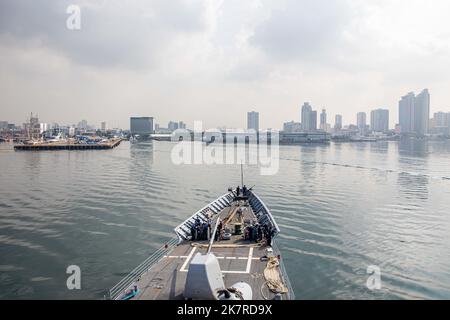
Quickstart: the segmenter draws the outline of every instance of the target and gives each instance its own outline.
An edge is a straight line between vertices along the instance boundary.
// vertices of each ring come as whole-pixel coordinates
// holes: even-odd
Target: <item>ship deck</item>
[[[273,299],[275,295],[268,287],[264,275],[267,261],[261,261],[261,257],[267,256],[271,247],[248,240],[244,240],[242,235],[233,235],[230,240],[215,241],[212,250],[218,259],[224,278],[224,282],[227,289],[237,282],[244,281],[252,287],[253,295],[253,300]],[[183,241],[157,263],[141,276],[137,284],[139,291],[133,299],[154,300],[180,300],[185,299],[183,293],[190,261],[198,253],[206,254],[208,246],[208,241]],[[232,207],[228,206],[213,218],[215,222],[219,217],[223,220],[229,215]],[[250,206],[243,213],[243,220],[257,220]],[[289,299],[285,293],[282,299]],[[276,256],[279,252],[273,252]]]

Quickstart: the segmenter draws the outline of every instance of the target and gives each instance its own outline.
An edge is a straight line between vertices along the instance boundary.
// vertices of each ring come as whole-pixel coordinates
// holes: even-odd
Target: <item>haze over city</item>
[[[137,1],[1,1],[0,6],[0,99],[2,120],[22,124],[33,110],[44,122],[73,123],[86,119],[98,125],[104,120],[111,127],[129,128],[129,116],[154,116],[155,122],[164,124],[171,120],[182,120],[192,127],[193,120],[202,120],[207,127],[222,126],[246,127],[246,112],[252,110],[260,112],[260,127],[282,128],[284,121],[300,121],[300,108],[307,100],[315,110],[326,109],[331,120],[337,114],[343,114],[343,124],[356,123],[356,113],[381,108],[390,110],[390,127],[398,123],[398,100],[412,90],[418,93],[425,87],[431,92],[431,113],[450,110],[448,83],[450,75],[450,38],[448,16],[450,5],[448,1],[312,1]],[[67,8],[71,3],[81,7],[81,30],[69,30],[66,26]]]

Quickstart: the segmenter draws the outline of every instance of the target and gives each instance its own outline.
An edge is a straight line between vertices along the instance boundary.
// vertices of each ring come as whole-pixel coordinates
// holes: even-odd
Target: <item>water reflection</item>
[[[368,150],[370,144],[371,147],[372,143],[370,143],[358,142],[353,144],[354,148],[358,151],[364,152],[367,150]]]
[[[300,170],[302,177],[303,183],[308,187],[313,187],[312,183],[311,185],[312,178],[315,174],[318,165],[317,158],[316,154],[318,153],[318,149],[314,146],[308,145],[303,145],[299,147]]]
[[[136,192],[148,192],[152,189],[152,185],[155,179],[155,174],[152,169],[154,162],[154,146],[153,141],[144,141],[136,143],[133,144],[129,144],[129,149],[130,157],[128,166],[129,172],[129,180],[133,187],[137,189]]]
[[[129,144],[130,152],[130,159],[133,163],[134,164],[142,165],[142,163],[149,165],[153,164],[154,160],[154,142],[152,141],[141,141],[143,142],[135,143],[131,143]]]
[[[422,158],[428,157],[429,151],[429,142],[425,140],[405,138],[399,140],[398,145],[398,151],[401,156],[423,157]]]
[[[294,146],[280,146],[280,172],[272,176],[262,176],[258,166],[246,166],[244,178],[247,185],[253,186],[272,211],[282,230],[279,240],[285,263],[298,298],[363,299],[418,297],[435,298],[450,298],[449,278],[450,262],[448,253],[450,226],[449,205],[450,183],[446,180],[429,178],[450,176],[450,142],[401,141],[389,142]],[[239,165],[174,165],[171,160],[172,143],[150,141],[131,145],[125,142],[110,152],[88,152],[24,153],[5,151],[0,157],[0,226],[0,268],[21,267],[16,271],[3,272],[0,278],[0,298],[77,298],[76,293],[64,289],[65,271],[68,261],[81,265],[84,274],[82,298],[93,299],[103,298],[101,292],[121,279],[119,275],[132,269],[170,237],[174,226],[219,195],[230,185],[236,186],[240,181]],[[370,292],[365,286],[367,266],[373,264],[382,266],[383,286],[379,292]],[[53,278],[47,281],[29,280]],[[12,243],[9,238],[21,240]]]
[[[375,143],[369,143],[370,146],[369,151],[375,153],[380,153],[385,154],[389,152],[389,149],[390,145],[389,141],[378,141]]]
[[[24,154],[25,167],[30,178],[35,179],[39,179],[41,164],[41,158],[46,155],[45,154],[40,152],[25,152],[19,151]]]
[[[427,168],[429,153],[429,145],[427,141],[423,140],[404,138],[398,142],[397,146],[399,157],[398,156],[399,170],[397,181],[399,188],[399,193],[407,199],[412,200],[424,200],[428,199],[428,190],[427,186],[430,179],[427,175],[428,171]]]
[[[398,176],[397,182],[399,187],[399,193],[407,199],[410,200],[428,200],[428,191],[429,177],[421,175],[411,175],[410,173],[400,172]]]

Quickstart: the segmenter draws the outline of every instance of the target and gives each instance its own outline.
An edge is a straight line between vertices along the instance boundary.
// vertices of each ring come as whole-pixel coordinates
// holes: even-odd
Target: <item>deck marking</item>
[[[232,271],[222,271],[222,273],[227,274],[246,274],[249,272],[243,271],[234,271],[230,270]]]
[[[248,257],[217,257],[217,259],[221,260],[225,259],[236,260],[247,260],[250,258]],[[256,257],[252,257],[249,259],[254,260],[259,260],[262,258]]]
[[[249,250],[249,253],[247,263],[246,273],[250,273],[251,265],[253,254],[253,248],[252,246]]]
[[[189,254],[187,258],[182,266],[180,270],[182,272],[186,272],[189,270],[185,269],[188,264],[194,253],[197,248],[195,247],[193,247],[193,248]]]
[[[260,258],[254,258],[253,255],[253,248],[252,246],[249,250],[249,252],[248,257],[220,257],[220,258],[228,260],[247,260],[247,264],[246,269],[245,271],[223,270],[222,271],[223,274],[249,274],[251,269],[251,264],[252,260],[260,260]]]
[[[253,247],[251,247],[250,249],[249,247],[249,252],[247,257],[217,257],[217,259],[224,260],[247,260],[246,270],[242,271],[232,270],[222,270],[223,275],[224,274],[249,274],[251,269],[251,264],[252,260],[259,260],[261,259],[257,257],[253,257]],[[188,272],[188,269],[186,269],[190,260],[191,260],[197,247],[193,247],[191,251],[188,256],[166,256],[167,258],[171,258],[175,259],[179,258],[186,259],[179,271],[182,272]]]

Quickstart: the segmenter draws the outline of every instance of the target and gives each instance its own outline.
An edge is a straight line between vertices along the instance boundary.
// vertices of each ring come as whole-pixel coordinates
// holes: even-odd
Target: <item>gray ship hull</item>
[[[213,224],[217,221],[230,221],[226,224],[236,227],[238,214],[243,228],[256,223],[267,230],[271,230],[271,235],[266,238],[261,236],[257,239],[250,239],[244,236],[244,232],[234,234],[230,232],[224,241],[217,239],[212,246],[212,252],[218,259],[225,285],[229,287],[238,282],[246,282],[252,289],[252,300],[267,300],[276,299],[291,300],[295,298],[290,282],[282,261],[280,252],[275,243],[275,238],[280,230],[268,208],[254,192],[249,190],[244,197],[236,197],[235,193],[231,191],[210,203],[175,228],[176,237],[169,241],[109,291],[109,298],[119,300],[127,299],[162,300],[185,300],[184,290],[190,262],[196,253],[207,254],[209,240],[205,238],[201,240],[193,239],[192,228],[198,222],[205,223],[209,220]],[[210,234],[208,238],[214,236]]]

